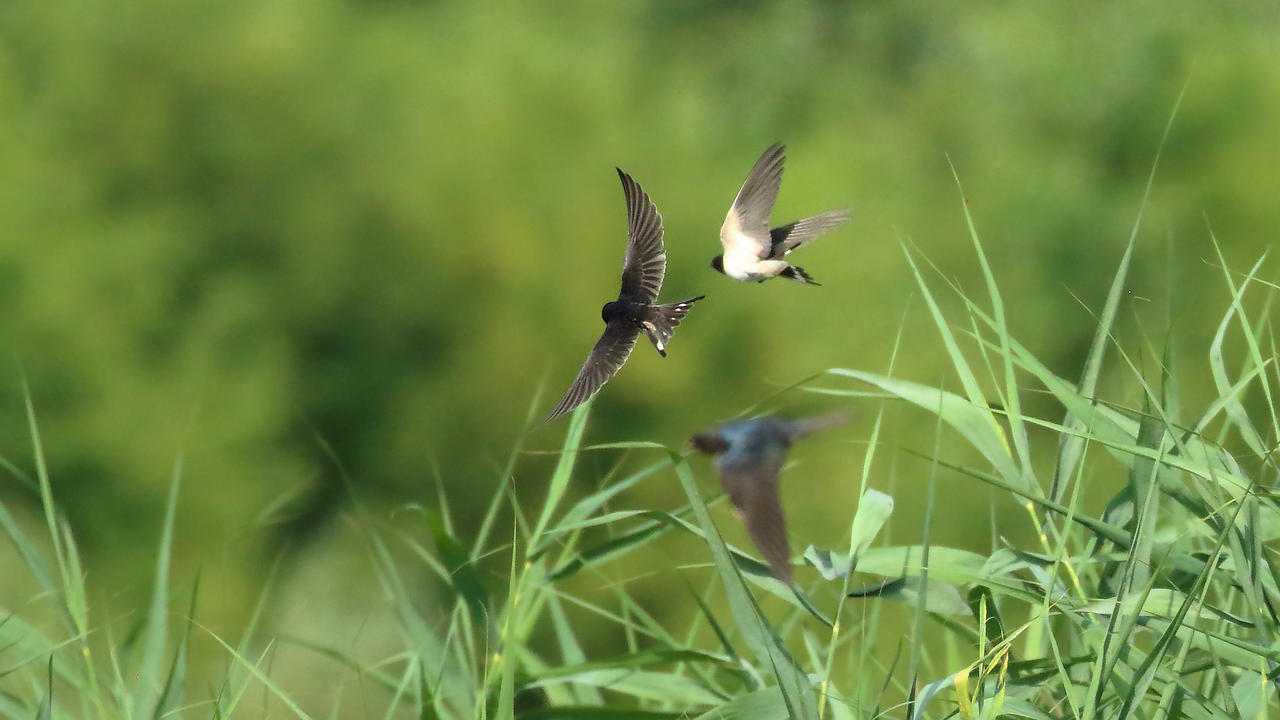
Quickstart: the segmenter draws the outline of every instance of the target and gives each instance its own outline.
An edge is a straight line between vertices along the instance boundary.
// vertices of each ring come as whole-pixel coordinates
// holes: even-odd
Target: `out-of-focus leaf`
[[[860,501],[851,526],[850,535],[851,560],[853,567],[845,573],[857,570],[858,558],[870,545],[893,511],[894,505],[893,497],[873,489],[868,489]]]
[[[774,686],[741,695],[698,716],[694,720],[771,720],[787,716],[787,710],[780,691]]]
[[[1135,592],[1126,597],[1120,606],[1125,614],[1169,619],[1174,617],[1186,599],[1186,594],[1178,590],[1163,588],[1155,588],[1144,594]],[[1252,624],[1245,619],[1207,605],[1199,606],[1198,618],[1204,620],[1223,620],[1239,627],[1252,628]],[[1091,601],[1081,609],[1099,615],[1109,615],[1117,610],[1114,598]]]
[[[514,717],[520,720],[675,720],[688,717],[687,713],[677,712],[666,712],[604,706],[551,706],[525,712],[517,712]]]
[[[687,676],[623,667],[621,668],[587,670],[550,678],[540,679],[530,683],[530,687],[543,687],[560,683],[577,683],[603,690],[617,692],[648,700],[659,700],[685,706],[696,706],[713,705],[723,702],[724,698]]]
[[[481,575],[477,572],[469,551],[448,529],[438,514],[431,509],[423,507],[422,512],[439,557],[448,573],[446,579],[457,595],[465,600],[471,608],[474,617],[480,618],[485,616],[488,603],[488,593]]]
[[[993,419],[991,409],[985,404],[980,406],[961,396],[932,387],[904,380],[856,370],[833,368],[828,373],[849,377],[872,384],[930,412],[938,413],[941,419],[961,435],[990,462],[1000,476],[1010,483],[1027,489],[1025,478],[1012,459],[1002,431]]]
[[[850,591],[847,596],[851,598],[876,598],[892,600],[915,606],[920,603],[922,583],[918,577],[903,577],[890,580],[871,586]],[[956,616],[968,616],[972,614],[963,596],[957,588],[931,578],[925,587],[924,602],[924,610],[931,613]]]
[[[732,659],[726,656],[716,655],[698,650],[669,648],[648,650],[625,654],[600,660],[551,668],[531,680],[535,682],[547,681],[599,670],[635,669],[657,664],[669,664],[682,662],[702,664],[711,667],[732,664]]]
[[[973,617],[980,622],[985,618],[985,636],[988,643],[993,647],[1004,639],[1006,630],[993,594],[989,588],[980,584],[972,587],[967,596],[967,602]]]

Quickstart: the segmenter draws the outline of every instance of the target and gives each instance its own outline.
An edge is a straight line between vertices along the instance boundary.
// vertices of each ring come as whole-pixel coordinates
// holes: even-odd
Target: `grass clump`
[[[798,593],[772,579],[765,564],[723,540],[708,508],[723,498],[704,498],[682,453],[646,441],[583,446],[589,403],[574,412],[540,506],[520,503],[512,486],[524,439],[514,447],[477,529],[465,533],[454,523],[446,492],[420,511],[421,533],[387,530],[357,509],[382,594],[395,617],[400,648],[375,659],[330,653],[363,679],[365,716],[431,718],[917,718],[1265,718],[1278,711],[1280,577],[1274,563],[1278,513],[1275,337],[1266,320],[1273,285],[1257,280],[1258,265],[1242,276],[1222,270],[1230,299],[1206,354],[1216,395],[1200,408],[1185,406],[1172,342],[1142,353],[1160,359],[1152,378],[1119,339],[1117,323],[1137,235],[1136,226],[1098,318],[1097,333],[1078,377],[1060,377],[1011,335],[1002,298],[971,219],[970,234],[986,280],[985,303],[954,289],[967,316],[960,325],[948,319],[913,253],[906,258],[961,388],[956,392],[883,373],[835,367],[802,389],[835,396],[880,396],[865,454],[850,461],[860,476],[860,500],[845,548],[807,548],[802,557],[818,572]],[[215,636],[195,621],[198,583],[181,606],[169,568],[182,463],[175,466],[150,600],[122,638],[92,613],[73,532],[59,513],[44,462],[34,410],[27,403],[38,472],[26,481],[41,495],[47,537],[33,538],[0,503],[0,523],[41,592],[28,608],[5,608],[0,626],[0,718],[314,717],[271,674],[274,641],[253,622],[236,644]],[[934,450],[920,453],[929,467],[924,521],[911,544],[890,544],[885,531],[895,499],[877,488],[877,454],[886,452],[884,407],[904,401],[936,427]],[[1023,509],[1031,533],[1008,532],[986,553],[932,543],[929,526],[938,512],[936,477],[956,474]],[[611,582],[630,557],[675,532],[700,538],[706,549],[669,594],[698,609],[692,621],[676,629],[653,615],[637,590],[644,581]],[[613,474],[596,492],[574,498],[569,490],[578,460],[593,449],[623,449],[649,464]],[[194,635],[212,637],[229,658],[225,680],[195,698],[186,663]],[[618,509],[630,488],[653,476],[673,478],[685,495],[674,507]],[[425,571],[448,589],[445,603],[424,607],[415,578]],[[601,657],[587,634],[603,627],[621,640],[621,650]],[[1051,416],[1027,411],[1029,393],[1048,394],[1059,409]],[[1101,394],[1106,359],[1119,379],[1123,403]],[[942,438],[955,435],[973,449],[963,460],[944,455]],[[54,607],[55,620],[26,621],[36,604]],[[1228,346],[1241,348],[1236,367],[1228,367]],[[265,700],[244,704],[252,690]]]

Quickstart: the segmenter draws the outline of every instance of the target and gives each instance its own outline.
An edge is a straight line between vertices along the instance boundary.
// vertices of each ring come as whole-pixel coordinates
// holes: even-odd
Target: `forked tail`
[[[673,303],[658,305],[651,307],[648,316],[642,323],[643,328],[651,341],[662,356],[666,356],[665,347],[683,318],[694,304],[706,296],[698,296],[693,298]]]
[[[794,265],[790,265],[779,272],[780,276],[806,284],[821,285],[812,278],[803,268]]]

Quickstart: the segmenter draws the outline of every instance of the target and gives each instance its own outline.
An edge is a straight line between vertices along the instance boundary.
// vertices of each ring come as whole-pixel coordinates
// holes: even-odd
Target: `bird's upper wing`
[[[734,201],[722,226],[720,234],[722,245],[726,253],[747,251],[762,259],[767,258],[772,250],[772,242],[768,224],[780,187],[785,157],[785,146],[776,142],[768,148],[755,163]]]
[[[588,399],[596,392],[624,365],[636,342],[640,328],[632,323],[614,322],[607,325],[605,331],[593,347],[575,379],[561,400],[544,421],[549,421],[570,411]]]
[[[622,182],[627,205],[628,227],[628,241],[621,281],[620,298],[644,304],[652,304],[656,302],[665,275],[666,255],[663,240],[664,231],[661,216],[653,203],[637,182],[619,168],[617,171]]]
[[[805,244],[848,221],[851,217],[849,210],[836,210],[822,213],[818,215],[777,227],[770,230],[771,246],[770,258],[781,258],[794,249]]]
[[[804,418],[785,420],[779,420],[781,429],[789,441],[800,439],[829,428],[844,424],[849,421],[851,416],[848,412],[837,410],[820,415]]]
[[[776,578],[789,585],[792,581],[791,556],[784,515],[778,492],[778,481],[779,463],[764,461],[751,463],[728,462],[721,466],[721,481],[742,518],[748,532]]]

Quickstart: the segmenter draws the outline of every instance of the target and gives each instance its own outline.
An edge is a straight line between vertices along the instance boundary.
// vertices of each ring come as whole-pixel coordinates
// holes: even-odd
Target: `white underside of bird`
[[[723,272],[734,279],[742,281],[758,281],[776,277],[790,265],[786,261],[779,259],[760,259],[758,245],[739,233],[737,237],[723,244],[727,248],[723,255]]]

